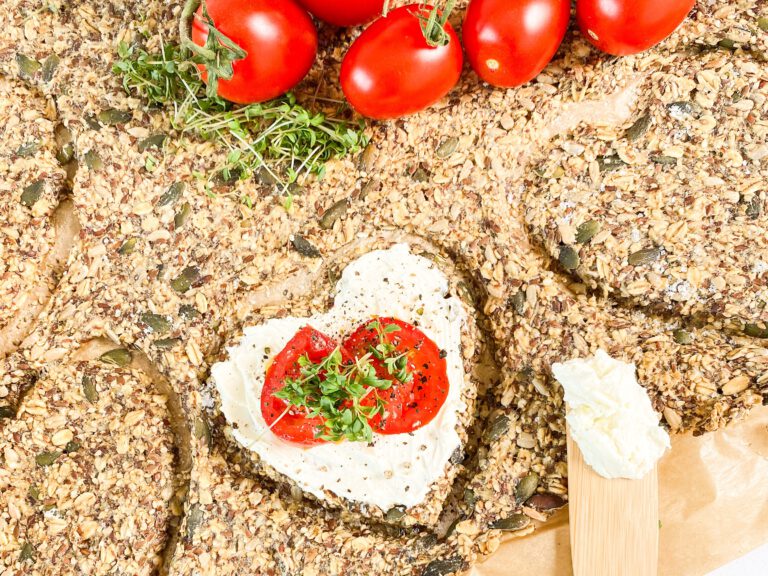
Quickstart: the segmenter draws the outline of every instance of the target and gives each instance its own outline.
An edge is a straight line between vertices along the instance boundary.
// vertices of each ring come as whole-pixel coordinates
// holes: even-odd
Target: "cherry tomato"
[[[468,8],[463,26],[463,39],[469,61],[473,68],[482,79],[495,86],[504,87],[520,86],[538,75],[550,61],[560,45],[567,30],[570,17],[570,0],[522,0],[511,2],[507,0],[472,0]]]
[[[292,0],[206,0],[208,13],[219,31],[247,52],[247,56],[233,63],[234,76],[229,80],[219,80],[218,93],[222,98],[241,104],[261,102],[277,97],[292,88],[307,74],[315,59],[317,48],[317,34],[313,23],[307,12]],[[197,45],[204,45],[208,35],[208,28],[199,9],[193,21],[192,38]],[[201,66],[203,80],[207,79],[205,68]]]
[[[324,423],[322,418],[307,418],[305,413],[292,409],[284,414],[287,404],[282,400],[274,397],[273,394],[283,388],[286,379],[298,379],[302,373],[297,359],[306,354],[312,362],[320,362],[335,350],[337,345],[334,340],[311,327],[307,325],[297,333],[275,357],[267,371],[261,397],[261,408],[263,418],[274,434],[288,441],[303,444],[315,444],[325,442],[315,437],[316,428]]]
[[[411,4],[393,10],[370,25],[355,41],[344,58],[341,69],[341,86],[348,101],[358,113],[376,119],[390,119],[418,112],[440,100],[456,85],[461,74],[463,59],[462,51],[457,35],[448,22],[444,27],[449,40],[445,46],[430,46],[424,37],[419,18],[428,16],[433,7]]]
[[[393,324],[399,327],[398,331],[383,335],[385,339],[395,347],[395,355],[405,354],[410,380],[402,382],[389,372],[384,362],[373,357],[370,362],[375,366],[378,378],[393,380],[392,388],[375,392],[385,403],[386,417],[376,416],[369,422],[374,431],[383,434],[409,433],[427,424],[438,414],[448,395],[449,385],[445,360],[436,344],[414,325],[392,318],[383,317],[374,319],[362,325],[343,342],[343,348],[351,357],[360,357],[370,352],[371,347],[379,343],[379,333],[374,327],[374,321],[383,327]],[[375,405],[376,399],[373,393],[363,401],[363,405]]]
[[[344,27],[360,25],[369,21],[382,13],[384,0],[298,0],[300,4],[319,19],[334,25]]]
[[[648,49],[665,39],[682,23],[695,4],[694,0],[578,0],[576,10],[577,22],[582,33],[594,46],[607,53],[619,56],[635,54]]]

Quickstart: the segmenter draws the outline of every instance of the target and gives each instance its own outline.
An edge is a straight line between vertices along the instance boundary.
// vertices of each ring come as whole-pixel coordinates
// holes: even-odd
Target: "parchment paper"
[[[718,432],[695,438],[689,435],[672,437],[672,449],[660,461],[660,576],[701,576],[731,561],[768,542],[768,407],[755,410],[747,419]],[[567,508],[540,526],[531,536],[505,541],[497,552],[470,572],[471,576],[571,576],[571,570]]]

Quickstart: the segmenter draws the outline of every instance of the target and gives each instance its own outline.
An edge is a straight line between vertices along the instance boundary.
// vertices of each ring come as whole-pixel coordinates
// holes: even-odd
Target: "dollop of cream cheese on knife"
[[[337,286],[333,307],[324,314],[308,318],[285,317],[245,328],[243,337],[236,346],[228,347],[228,360],[212,365],[211,374],[221,398],[222,412],[233,427],[233,435],[239,443],[256,453],[263,462],[294,481],[305,491],[326,500],[326,491],[356,502],[375,505],[386,511],[396,505],[412,507],[423,502],[432,484],[444,474],[447,462],[461,443],[457,430],[458,414],[467,409],[462,399],[465,383],[461,344],[462,327],[466,320],[466,312],[460,300],[450,295],[447,276],[430,260],[410,253],[408,245],[398,244],[389,249],[369,252],[345,267]],[[340,341],[359,325],[375,316],[392,317],[415,324],[445,353],[449,390],[446,401],[432,421],[410,433],[393,435],[375,435],[372,444],[353,442],[326,443],[308,447],[284,441],[269,431],[261,413],[260,399],[267,369],[272,359],[302,327],[308,325]]]
[[[598,350],[594,357],[553,364],[552,370],[555,377],[563,387],[568,408],[566,419],[570,427],[570,432],[583,454],[585,461],[600,475],[607,478],[641,479],[650,471],[658,460],[670,446],[669,434],[659,425],[659,419],[644,388],[637,382],[635,365],[611,358],[604,350]]]

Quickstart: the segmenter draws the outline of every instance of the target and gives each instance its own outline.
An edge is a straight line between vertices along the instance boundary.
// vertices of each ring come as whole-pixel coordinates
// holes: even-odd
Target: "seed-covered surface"
[[[80,363],[52,369],[25,397],[14,419],[4,420],[0,432],[0,565],[11,573],[40,574],[155,574],[167,537],[168,505],[173,492],[173,452],[164,397],[157,395],[150,380],[141,373],[97,363]]]
[[[301,182],[287,203],[256,177],[233,184],[219,174],[227,151],[174,130],[168,111],[146,109],[141,100],[125,94],[110,71],[121,39],[156,50],[161,41],[173,41],[180,1],[86,1],[40,10],[37,2],[10,0],[0,32],[0,71],[51,98],[58,120],[68,131],[42,140],[69,165],[73,203],[83,225],[79,240],[52,298],[18,352],[6,358],[0,391],[12,400],[0,415],[2,432],[31,418],[23,406],[37,396],[48,398],[46,369],[73,375],[87,369],[71,360],[82,342],[99,334],[150,357],[178,394],[192,434],[192,473],[181,532],[169,569],[176,575],[264,573],[285,574],[453,574],[498,546],[500,531],[523,536],[568,499],[562,394],[550,375],[550,363],[593,352],[598,346],[637,365],[640,379],[670,430],[704,432],[722,427],[768,396],[768,375],[757,260],[768,261],[759,233],[765,191],[741,188],[765,176],[765,79],[761,59],[767,42],[758,20],[767,16],[765,2],[700,3],[683,27],[654,51],[623,59],[601,57],[576,34],[569,34],[559,55],[536,81],[513,91],[490,90],[469,73],[446,99],[421,115],[369,127],[371,143],[361,155],[330,162],[323,180]],[[295,312],[296,297],[333,283],[326,263],[342,261],[373,237],[407,232],[423,238],[462,271],[462,293],[477,313],[480,332],[496,355],[477,403],[476,426],[469,431],[464,460],[437,531],[411,526],[402,534],[337,509],[325,508],[254,473],[253,466],[219,440],[224,423],[209,419],[212,404],[203,393],[209,365],[220,357],[223,343],[250,321]],[[296,93],[310,105],[313,95],[341,99],[335,79],[346,45],[357,32],[321,27],[320,61]],[[667,291],[674,267],[689,283],[697,241],[714,282],[728,281],[720,292],[683,302]],[[12,562],[56,572],[52,552],[59,536],[21,542],[22,531],[0,531],[13,537]],[[40,439],[39,461],[23,473],[43,475],[63,465],[43,422],[19,436]],[[692,228],[668,245],[662,235],[683,222]],[[129,500],[116,502],[117,516],[127,519],[138,506]],[[593,182],[625,184],[618,200]],[[157,494],[158,483],[137,477],[144,493]],[[115,561],[107,557],[90,572],[107,573]],[[601,257],[611,263],[601,276],[592,273]],[[651,283],[640,293],[624,290],[638,281]],[[170,496],[156,510],[157,519],[168,513]],[[723,271],[711,272],[716,255],[723,255]],[[701,132],[709,114],[717,121],[711,132]],[[98,363],[109,374],[136,374]],[[102,389],[88,385],[80,394],[92,397]],[[723,179],[703,188],[705,173]],[[453,22],[459,25],[466,2],[460,2]],[[729,275],[749,278],[738,290]],[[20,393],[31,386],[14,421]],[[578,205],[579,218],[560,225]],[[110,434],[132,433],[121,423]],[[648,178],[660,191],[649,195]]]

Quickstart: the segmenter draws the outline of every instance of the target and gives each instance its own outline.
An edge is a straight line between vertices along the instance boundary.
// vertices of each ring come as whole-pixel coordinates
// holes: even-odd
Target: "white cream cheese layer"
[[[448,279],[430,259],[411,254],[407,245],[399,244],[387,250],[372,251],[347,265],[337,285],[333,307],[325,314],[309,318],[290,317],[270,320],[260,325],[245,328],[243,337],[237,345],[228,348],[228,360],[213,365],[211,373],[221,398],[222,411],[233,427],[234,437],[244,446],[257,453],[262,461],[294,481],[304,490],[322,499],[327,491],[356,502],[375,505],[386,511],[396,505],[412,507],[424,501],[431,485],[444,474],[447,461],[461,443],[457,432],[458,414],[466,409],[461,397],[465,384],[460,335],[467,314],[458,298],[448,295]],[[261,413],[260,399],[266,371],[270,361],[303,326],[309,325],[340,340],[373,316],[388,316],[415,324],[446,353],[449,393],[440,411],[430,423],[408,434],[388,435],[374,434],[372,445],[356,442],[328,443],[306,447],[284,441],[268,430]]]
[[[595,356],[587,359],[576,359],[552,366],[553,373],[564,389],[568,411],[566,416],[573,438],[578,445],[587,463],[599,474],[607,478],[619,478],[640,479],[646,475],[670,445],[669,435],[659,424],[659,419],[644,388],[637,382],[635,366],[612,358],[604,350],[598,350]]]

